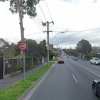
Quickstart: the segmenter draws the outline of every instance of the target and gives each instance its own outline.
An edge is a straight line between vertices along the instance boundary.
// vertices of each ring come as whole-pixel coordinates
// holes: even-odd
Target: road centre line
[[[76,63],[76,62],[73,61],[73,62],[81,67],[86,70],[90,72],[99,77],[100,77],[100,75],[99,75],[92,71],[86,68],[81,65]]]
[[[76,83],[77,83],[77,81],[74,75],[72,74],[73,77]]]

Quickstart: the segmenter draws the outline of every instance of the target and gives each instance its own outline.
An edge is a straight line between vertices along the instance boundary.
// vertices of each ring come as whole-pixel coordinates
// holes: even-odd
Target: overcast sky
[[[50,34],[50,43],[54,44],[56,47],[57,45],[63,48],[70,48],[70,47],[74,48],[78,42],[79,41],[82,39],[86,39],[87,40],[94,46],[100,46],[100,0],[41,0],[41,1],[37,7],[37,17],[33,19],[30,19],[30,17],[26,15],[25,16],[24,18],[25,38],[30,39],[36,40],[38,43],[44,39],[46,39],[48,34],[41,32],[46,30],[46,27],[43,27],[41,23],[42,22],[43,22],[50,21],[48,22],[54,21],[54,26],[51,22],[50,26],[50,30],[54,31],[51,33]],[[19,21],[19,15],[17,14],[12,14],[9,10],[10,5],[9,2],[0,2],[0,38],[2,38],[9,42],[10,43],[16,43],[21,40],[20,30]]]

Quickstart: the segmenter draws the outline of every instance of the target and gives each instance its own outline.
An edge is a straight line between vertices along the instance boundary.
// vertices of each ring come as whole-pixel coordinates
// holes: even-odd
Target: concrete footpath
[[[23,79],[23,73],[19,73],[19,74],[11,76],[7,78],[0,80],[0,91],[6,88],[12,84],[22,79]],[[45,63],[41,65],[30,70],[26,71],[25,76],[27,76],[35,72],[45,66],[47,63]]]

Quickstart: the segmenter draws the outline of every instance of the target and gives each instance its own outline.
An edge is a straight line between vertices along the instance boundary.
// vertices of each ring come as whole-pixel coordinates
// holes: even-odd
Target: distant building
[[[9,45],[3,38],[0,38],[0,48],[5,47]]]
[[[53,44],[50,44],[49,47],[52,52],[54,51]]]

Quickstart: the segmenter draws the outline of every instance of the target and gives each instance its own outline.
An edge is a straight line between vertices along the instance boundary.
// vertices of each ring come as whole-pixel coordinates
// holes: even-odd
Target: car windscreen
[[[96,59],[94,60],[98,60],[100,59]]]
[[[60,59],[58,60],[62,60],[64,59]]]

